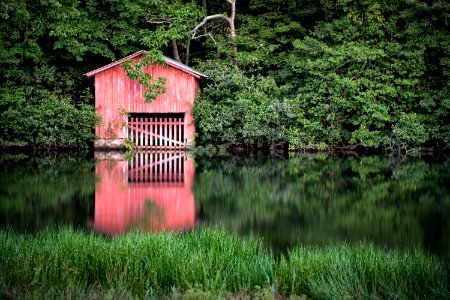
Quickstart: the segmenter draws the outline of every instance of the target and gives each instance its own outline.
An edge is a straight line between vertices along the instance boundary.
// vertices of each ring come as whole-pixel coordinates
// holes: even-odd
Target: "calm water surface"
[[[251,157],[230,156],[195,159],[183,152],[167,153],[140,153],[129,160],[113,157],[97,156],[98,160],[72,155],[40,157],[25,155],[0,155],[0,226],[18,231],[36,232],[45,228],[65,224],[113,236],[138,228],[147,231],[170,230],[188,230],[202,225],[221,226],[243,235],[254,234],[263,237],[269,247],[277,251],[298,244],[321,245],[343,242],[356,243],[362,240],[368,240],[382,247],[403,249],[420,248],[440,256],[450,257],[450,160],[437,162],[432,159],[393,158],[380,156],[350,157],[339,157],[321,154],[294,156],[288,159],[261,156]]]

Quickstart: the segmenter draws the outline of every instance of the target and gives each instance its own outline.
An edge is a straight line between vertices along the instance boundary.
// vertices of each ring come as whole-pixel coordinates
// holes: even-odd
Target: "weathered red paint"
[[[96,134],[102,139],[126,139],[128,134],[126,126],[122,126],[127,123],[127,116],[122,113],[124,111],[136,113],[185,113],[185,136],[189,143],[194,140],[195,127],[193,123],[192,109],[197,92],[199,88],[199,79],[205,76],[185,66],[185,67],[166,61],[163,65],[153,64],[144,69],[145,72],[151,72],[154,79],[161,77],[166,78],[166,86],[167,92],[158,96],[151,104],[145,104],[143,95],[146,89],[136,81],[128,79],[125,71],[120,64],[127,59],[140,60],[146,51],[140,51],[132,55],[86,74],[89,77],[94,76],[95,80],[95,103],[96,111],[102,116],[102,124],[96,127]]]
[[[153,182],[128,182],[128,173],[135,170],[128,170],[128,161],[101,161],[96,164],[95,171],[98,180],[95,191],[95,207],[94,218],[92,226],[94,230],[109,235],[116,235],[138,227],[145,231],[168,230],[185,230],[195,226],[195,202],[192,187],[195,174],[194,162],[189,158],[183,159],[184,167],[184,181],[159,183]],[[145,167],[145,164],[140,166]]]

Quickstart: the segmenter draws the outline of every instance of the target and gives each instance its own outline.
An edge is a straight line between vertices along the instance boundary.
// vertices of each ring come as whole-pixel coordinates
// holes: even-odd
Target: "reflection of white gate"
[[[185,149],[186,145],[184,130],[184,113],[131,113],[128,119],[128,136],[138,148],[178,149]]]
[[[163,183],[168,182],[173,183],[180,182],[184,182],[184,165],[186,158],[186,152],[182,151],[164,152],[147,152],[137,152],[134,156],[128,163],[128,182],[158,182]]]

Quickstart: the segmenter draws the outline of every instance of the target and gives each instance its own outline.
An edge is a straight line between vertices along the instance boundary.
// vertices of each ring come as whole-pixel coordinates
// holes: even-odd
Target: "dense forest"
[[[212,0],[193,1],[178,0],[4,0],[0,4],[0,147],[25,146],[36,148],[84,148],[95,138],[92,128],[98,120],[93,104],[93,81],[83,76],[87,72],[142,49],[157,55],[162,53],[206,73],[208,77],[194,107],[197,129],[197,144],[223,145],[231,147],[288,145],[291,150],[314,149],[375,149],[389,151],[413,152],[419,149],[445,149],[450,142],[450,3],[442,0]]]

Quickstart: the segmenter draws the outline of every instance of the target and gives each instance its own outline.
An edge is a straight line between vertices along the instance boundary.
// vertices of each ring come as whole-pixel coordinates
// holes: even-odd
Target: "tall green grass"
[[[419,251],[401,252],[378,249],[370,244],[362,244],[354,246],[344,245],[337,247],[320,248],[300,247],[290,251],[287,258],[283,258],[278,265],[275,276],[280,291],[289,294],[306,294],[315,299],[342,299],[346,298],[353,299],[449,299],[448,271],[443,263],[434,257],[427,256]]]
[[[98,293],[109,298],[115,298],[127,295],[142,298],[151,296],[174,295],[178,292],[197,290],[208,293],[200,295],[234,295],[243,291],[256,290],[266,287],[270,291],[279,295],[304,295],[316,299],[341,299],[347,297],[361,299],[444,299],[449,298],[448,270],[440,260],[417,251],[401,252],[380,250],[366,243],[356,246],[331,246],[324,248],[299,247],[291,250],[287,256],[277,259],[265,249],[261,240],[251,237],[243,238],[220,229],[201,229],[186,233],[156,233],[148,234],[134,233],[112,239],[67,228],[62,228],[31,235],[18,234],[11,231],[0,231],[0,297],[90,298]]]

